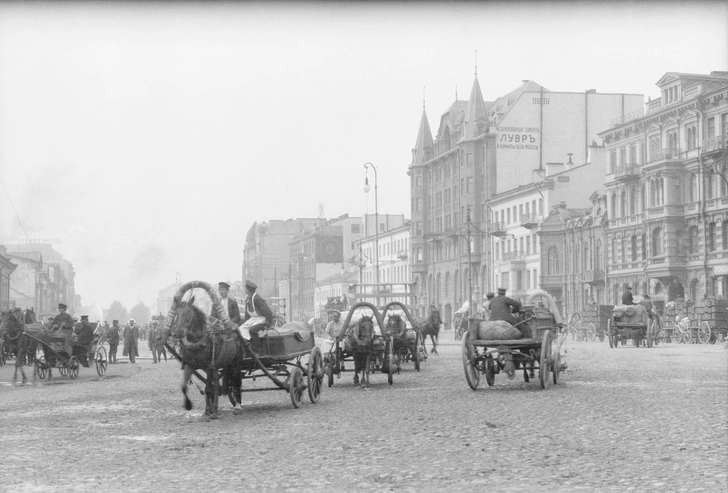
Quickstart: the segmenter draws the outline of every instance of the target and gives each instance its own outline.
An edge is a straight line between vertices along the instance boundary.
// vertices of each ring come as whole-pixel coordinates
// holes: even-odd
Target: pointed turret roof
[[[483,98],[476,73],[469,100],[465,113],[465,121],[466,127],[464,135],[464,139],[472,139],[484,132],[478,130],[478,122],[487,123],[487,109],[486,104]]]
[[[412,165],[419,165],[424,163],[432,157],[433,139],[428,119],[427,118],[426,111],[423,104],[423,111],[417,137],[417,141],[413,150],[413,156]]]

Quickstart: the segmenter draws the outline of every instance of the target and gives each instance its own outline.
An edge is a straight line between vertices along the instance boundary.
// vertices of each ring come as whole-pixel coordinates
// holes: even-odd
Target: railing
[[[604,270],[585,270],[583,274],[582,278],[584,282],[591,283],[602,281],[604,280]]]
[[[728,135],[722,135],[709,138],[703,140],[702,147],[702,152],[705,153],[714,151],[719,150],[724,150],[728,148]]]
[[[644,111],[643,107],[636,110],[621,117],[611,120],[611,128],[619,126],[636,119],[642,118],[644,115]]]
[[[396,256],[400,259],[404,259],[408,258],[408,251],[406,250],[399,250],[396,254]]]
[[[628,164],[619,165],[615,166],[614,171],[614,178],[620,178],[639,177],[640,173],[639,168],[637,164],[632,163]]]
[[[525,256],[525,252],[521,251],[510,251],[508,252],[504,252],[502,257],[503,261],[523,260],[524,256]]]
[[[506,224],[503,222],[491,222],[489,223],[488,224],[488,231],[492,234],[497,236],[500,235],[505,234],[507,227],[506,229]]]
[[[520,218],[520,222],[522,227],[528,228],[535,225],[539,224],[542,218],[537,214],[531,213],[529,214],[522,214]]]
[[[675,159],[679,159],[680,153],[681,152],[679,148],[674,148],[670,149],[664,149],[651,153],[650,158],[650,162],[656,162],[666,160]]]

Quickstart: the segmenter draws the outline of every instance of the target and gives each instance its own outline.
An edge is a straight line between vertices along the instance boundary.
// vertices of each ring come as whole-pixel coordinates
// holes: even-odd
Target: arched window
[[[722,247],[724,251],[728,251],[728,220],[724,220],[722,223]],[[725,294],[723,295],[728,294],[728,293],[723,293]]]
[[[688,181],[689,185],[688,200],[690,202],[694,202],[698,201],[698,182],[696,174],[691,174]]]
[[[637,254],[637,237],[636,235],[632,235],[631,240],[631,258],[633,262],[638,260],[637,259],[638,255]]]
[[[614,219],[617,217],[616,214],[616,206],[617,198],[616,194],[612,194],[611,201],[611,215],[610,219]]]
[[[613,238],[611,242],[612,258],[612,263],[615,264],[619,262],[618,254],[617,249],[617,242],[616,238]]]
[[[691,300],[695,301],[699,299],[699,284],[697,279],[695,279],[691,282],[690,287],[690,294]]]
[[[641,238],[642,242],[642,260],[646,260],[647,258],[647,243],[646,234],[643,233]]]
[[[560,274],[560,268],[558,247],[553,246],[548,249],[548,275],[556,275]]]
[[[707,175],[706,198],[711,199],[717,196],[716,177],[715,173],[708,173]]]
[[[583,253],[583,270],[591,270],[590,253],[589,246],[588,242],[584,242]]]
[[[699,231],[697,226],[690,226],[688,233],[688,253],[693,254],[698,253],[699,243]]]
[[[630,241],[629,237],[625,236],[624,236],[622,240],[622,262],[628,262],[630,258],[629,253],[629,249]]]
[[[646,209],[647,200],[646,197],[646,186],[644,183],[641,188],[641,212],[644,212]]]
[[[652,235],[652,256],[659,256],[663,255],[663,237],[661,228],[654,228]]]
[[[664,178],[659,178],[658,181],[658,205],[663,205],[665,202],[665,185]]]
[[[656,205],[656,197],[657,193],[656,188],[656,184],[654,179],[651,179],[649,183],[650,189],[650,205],[651,207]]]
[[[621,193],[620,209],[621,217],[623,217],[627,216],[628,212],[627,205],[627,195],[624,189]]]
[[[670,131],[668,134],[667,138],[668,142],[668,148],[671,149],[677,149],[677,132],[675,131]]]
[[[708,250],[712,252],[716,250],[715,239],[715,234],[716,224],[713,222],[711,222],[708,227],[707,238],[706,238]]]
[[[596,244],[595,250],[594,265],[595,270],[601,270],[601,263],[602,249],[601,240],[598,240]]]

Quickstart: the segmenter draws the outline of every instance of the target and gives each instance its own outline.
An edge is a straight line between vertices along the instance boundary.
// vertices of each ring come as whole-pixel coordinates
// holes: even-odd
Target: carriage
[[[396,370],[394,361],[393,338],[385,330],[382,334],[383,318],[378,309],[372,304],[368,302],[358,302],[351,307],[331,349],[324,356],[324,370],[328,378],[328,387],[334,386],[334,376],[340,378],[342,372],[354,371],[354,382],[356,386],[361,385],[366,389],[370,373],[379,371],[387,374],[389,385],[393,384],[393,375]],[[364,315],[368,308],[372,315]],[[358,377],[362,371],[362,379]]]
[[[728,335],[728,300],[707,297],[694,303],[688,301],[678,300],[668,303],[666,307],[666,315],[668,319],[666,323],[666,332],[670,337],[671,341],[688,344],[692,343],[711,344],[725,340]]]
[[[620,342],[625,345],[630,339],[635,347],[644,346],[651,347],[659,343],[660,339],[657,332],[653,317],[643,305],[618,305],[613,308],[612,315],[608,320],[609,343],[611,348],[617,348]]]
[[[613,305],[590,305],[587,309],[580,312],[576,312],[571,315],[567,324],[567,329],[572,341],[583,342],[581,341],[592,342],[597,341],[602,342],[608,337],[608,321],[611,316]]]
[[[81,323],[74,324],[73,328],[63,327],[56,331],[46,330],[42,324],[36,323],[26,326],[25,333],[29,338],[37,344],[35,355],[31,354],[37,375],[42,379],[49,375],[52,368],[57,368],[62,375],[75,379],[78,375],[81,366],[89,367],[93,364],[99,376],[103,376],[106,372],[108,365],[107,352],[105,347],[100,342],[101,334],[97,334],[98,322],[89,324],[95,333],[93,340],[87,345],[81,347],[75,344],[76,333],[83,327]]]
[[[550,295],[544,292],[532,294],[516,315],[518,323],[511,329],[520,332],[516,327],[520,327],[527,335],[530,328],[530,337],[507,339],[489,339],[480,337],[487,325],[482,326],[479,319],[469,319],[469,331],[463,336],[462,349],[462,360],[467,382],[471,389],[477,390],[481,382],[481,376],[485,376],[485,380],[488,386],[494,386],[496,374],[505,373],[509,379],[515,378],[516,371],[522,371],[525,382],[535,377],[535,370],[538,369],[541,388],[547,388],[551,378],[554,384],[558,383],[562,367],[560,349],[566,335],[557,307]],[[543,303],[531,304],[539,297],[544,297],[549,307],[543,307]]]
[[[422,337],[419,331],[415,328],[416,324],[414,319],[405,305],[397,301],[393,301],[386,305],[383,310],[382,315],[385,325],[385,330],[392,339],[393,359],[396,364],[396,372],[401,374],[401,369],[402,363],[407,363],[412,362],[416,371],[420,371],[421,362],[425,361],[427,357],[422,341]]]

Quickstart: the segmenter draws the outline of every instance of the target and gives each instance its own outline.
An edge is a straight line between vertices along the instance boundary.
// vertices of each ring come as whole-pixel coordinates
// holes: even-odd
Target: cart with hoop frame
[[[401,374],[401,369],[402,363],[412,362],[416,371],[420,371],[421,363],[427,360],[427,356],[422,341],[422,337],[420,333],[416,328],[416,323],[408,309],[402,302],[394,301],[387,304],[384,308],[382,314],[385,326],[385,331],[392,337],[393,359],[396,363],[396,372]]]
[[[654,345],[659,344],[659,339],[656,332],[653,318],[643,305],[618,305],[613,308],[612,316],[608,319],[609,343],[611,348],[617,348],[620,342],[624,345],[631,340],[634,346],[638,347],[643,346],[650,348]]]

